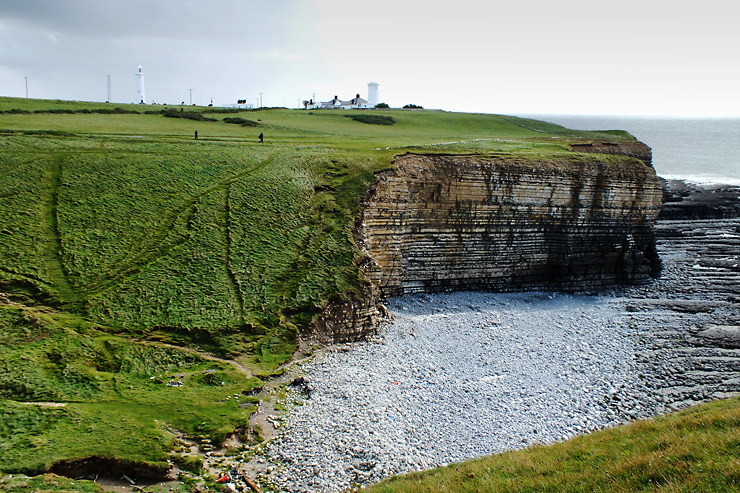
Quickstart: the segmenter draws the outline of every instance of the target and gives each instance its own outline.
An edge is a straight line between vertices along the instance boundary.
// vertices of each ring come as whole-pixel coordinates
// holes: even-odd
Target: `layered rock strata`
[[[457,290],[507,291],[527,289],[591,291],[615,284],[643,283],[659,272],[660,262],[655,249],[654,222],[660,209],[662,189],[653,169],[640,160],[625,157],[611,158],[579,154],[548,160],[494,157],[407,154],[397,157],[394,170],[381,175],[366,202],[360,231],[366,250],[377,265],[365,271],[369,280],[378,286],[385,297],[417,292],[439,292]]]
[[[504,291],[528,290],[595,291],[614,284],[642,284],[658,274],[661,265],[655,247],[654,222],[660,210],[663,189],[650,164],[650,149],[638,142],[627,150],[603,145],[589,145],[586,153],[565,154],[555,159],[527,159],[508,156],[432,155],[407,154],[396,157],[393,170],[379,174],[377,183],[367,192],[355,233],[357,246],[367,255],[359,266],[367,280],[356,295],[330,300],[305,339],[333,342],[353,341],[373,331],[382,315],[381,298],[417,292],[441,292],[459,290]],[[596,156],[622,153],[630,156]]]
[[[357,293],[345,298],[337,296],[330,298],[321,313],[310,327],[310,332],[301,334],[301,339],[303,343],[316,341],[325,344],[357,341],[374,332],[380,320],[386,316],[386,311],[380,303],[380,294],[375,284],[364,282]]]

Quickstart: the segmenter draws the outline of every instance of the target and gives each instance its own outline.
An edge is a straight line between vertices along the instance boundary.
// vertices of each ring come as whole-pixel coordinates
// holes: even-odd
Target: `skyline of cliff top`
[[[284,0],[278,5],[253,1],[221,0],[204,4],[189,0],[172,0],[116,2],[30,0],[0,3],[0,65],[0,96],[99,101],[134,103],[136,96],[136,68],[144,66],[147,100],[169,104],[228,105],[244,99],[253,105],[299,107],[302,101],[367,96],[367,82],[380,83],[380,100],[394,107],[412,104],[452,111],[510,114],[576,114],[690,116],[740,116],[740,100],[735,96],[740,68],[730,62],[740,41],[730,4],[709,0],[699,8],[657,0],[647,4],[629,0],[618,7],[569,0],[555,4],[538,0],[518,4],[464,0],[453,7],[407,2],[346,3],[335,0]]]

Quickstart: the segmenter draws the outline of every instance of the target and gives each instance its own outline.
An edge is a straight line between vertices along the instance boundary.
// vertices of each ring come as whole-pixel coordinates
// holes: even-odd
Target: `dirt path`
[[[179,350],[202,358],[206,360],[219,362],[230,365],[248,378],[252,378],[254,375],[250,368],[234,360],[225,359],[214,356],[209,353],[203,352],[189,347],[179,346],[167,343],[150,341],[145,340],[141,341],[135,340],[134,342],[145,345],[154,345]]]
[[[33,405],[41,407],[63,407],[67,406],[67,403],[59,402],[19,402],[19,404],[29,405]]]

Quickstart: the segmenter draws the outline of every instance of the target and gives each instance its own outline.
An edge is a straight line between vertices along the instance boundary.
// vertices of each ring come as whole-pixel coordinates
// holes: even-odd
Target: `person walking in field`
[[[198,130],[195,130],[195,139],[193,140],[198,140]]]
[[[259,143],[263,143],[263,133],[260,133],[258,137],[259,139]]]

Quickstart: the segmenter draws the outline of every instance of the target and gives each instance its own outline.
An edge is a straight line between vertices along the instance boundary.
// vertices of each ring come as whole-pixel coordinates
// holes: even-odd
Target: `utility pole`
[[[28,78],[26,75],[25,79],[26,97],[27,100],[29,98],[28,87]]]
[[[262,97],[263,93],[260,92],[259,95],[260,93],[260,108],[262,108]]]
[[[189,89],[190,97],[190,105],[192,105],[192,93],[193,89]]]
[[[109,74],[107,77],[107,84],[108,94],[107,101],[109,104],[112,100],[111,80],[111,76]]]

